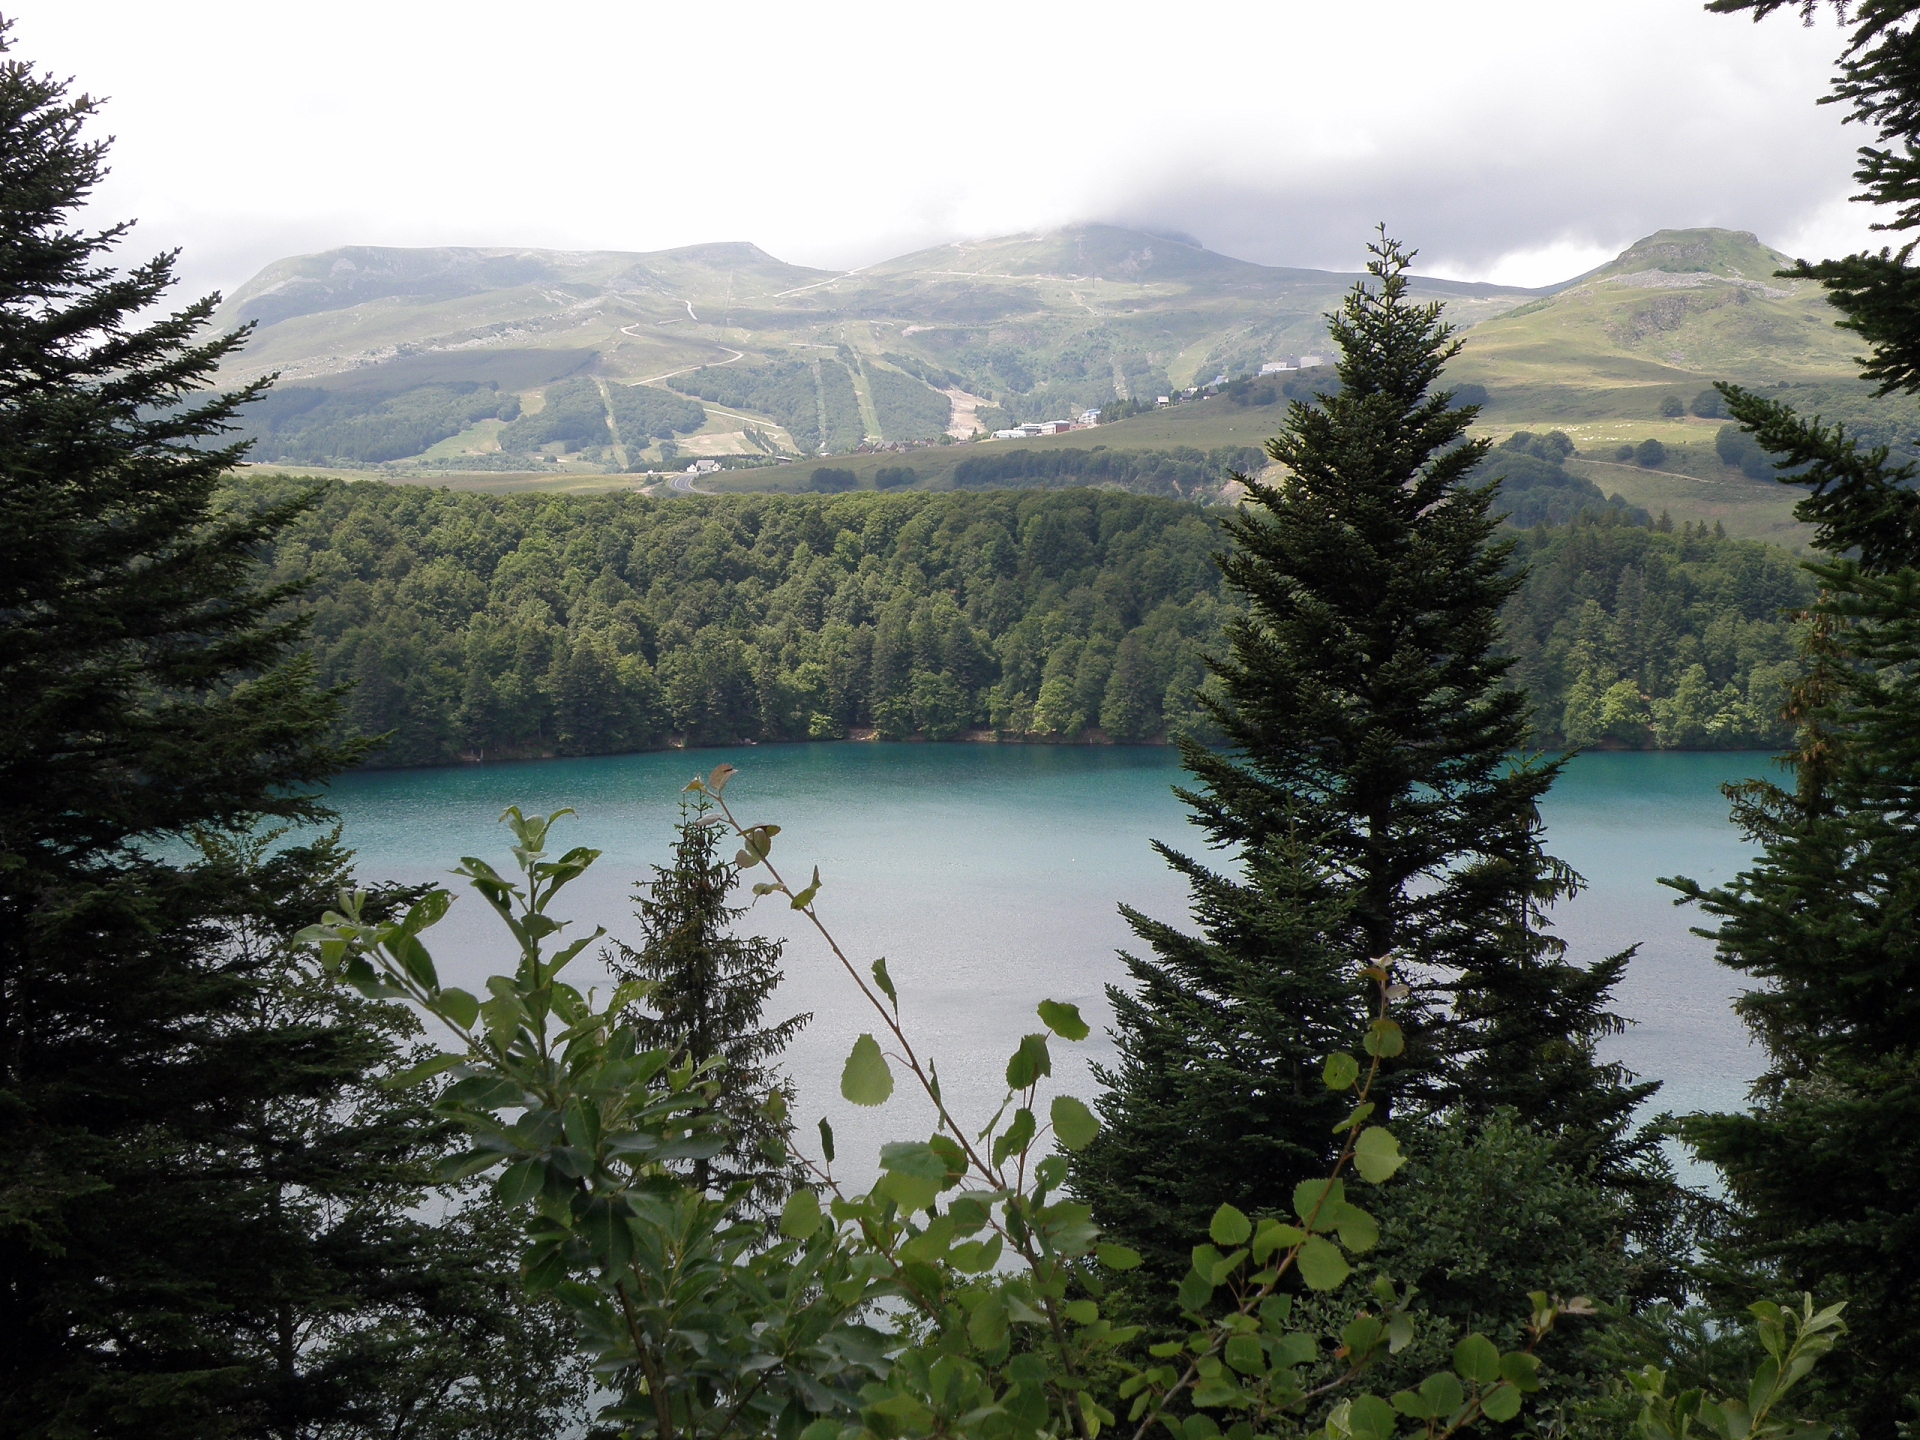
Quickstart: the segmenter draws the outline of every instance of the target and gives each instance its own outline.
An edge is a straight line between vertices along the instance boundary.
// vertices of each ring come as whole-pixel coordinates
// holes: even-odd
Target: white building
[[[1263,375],[1286,372],[1295,370],[1299,367],[1291,358],[1263,363],[1259,373]]]
[[[1090,427],[1098,426],[1100,419],[1100,411],[1096,409],[1088,409],[1079,415],[1077,423],[1083,426]]]
[[[1299,368],[1303,369],[1324,366],[1331,363],[1329,356],[1322,354],[1305,354],[1299,357]]]
[[[1010,428],[993,431],[992,438],[996,440],[1006,440],[1028,438],[1028,432],[1023,428]]]

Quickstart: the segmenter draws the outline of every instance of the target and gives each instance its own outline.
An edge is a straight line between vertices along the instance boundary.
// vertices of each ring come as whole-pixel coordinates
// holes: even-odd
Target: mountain
[[[279,371],[281,383],[249,416],[259,461],[430,475],[482,472],[571,483],[691,458],[841,455],[877,444],[959,438],[1019,421],[1065,418],[1118,399],[1144,400],[1326,347],[1325,316],[1355,279],[1352,274],[1251,264],[1182,239],[1106,225],[941,245],[844,273],[791,265],[744,241],[649,252],[353,247],[277,261],[236,291],[218,321],[257,326],[228,379]],[[1667,475],[1726,480],[1713,443],[1718,420],[1672,414],[1719,379],[1789,388],[1789,399],[1856,421],[1883,424],[1855,378],[1852,342],[1815,285],[1776,277],[1787,258],[1744,231],[1672,229],[1644,238],[1608,264],[1560,285],[1536,290],[1416,278],[1415,295],[1443,303],[1465,340],[1449,380],[1486,390],[1483,420],[1495,432],[1566,429],[1590,479],[1654,511],[1679,501],[1671,485],[1613,454],[1623,444],[1658,437],[1673,452]],[[1278,411],[1208,403],[1030,444],[1209,453],[1241,451],[1277,426]],[[964,455],[919,453],[916,483],[944,483]],[[1268,403],[1307,378],[1259,383]],[[802,482],[765,472],[745,484]]]
[[[944,246],[843,273],[787,265],[749,243],[713,244],[652,253],[352,247],[275,262],[229,297],[218,322],[257,326],[230,378],[278,371],[285,394],[257,414],[258,459],[367,464],[409,459],[431,468],[528,466],[527,455],[604,452],[592,464],[658,459],[662,439],[682,454],[839,453],[869,441],[922,440],[1018,420],[1063,418],[1118,398],[1146,397],[1326,345],[1324,318],[1355,276],[1251,264],[1182,240],[1100,224]],[[1423,279],[1415,287],[1469,325],[1541,296],[1541,291]],[[570,449],[589,432],[561,416],[535,421],[553,387],[570,415],[601,394],[619,443]],[[636,384],[667,398],[623,394]],[[533,449],[501,452],[501,438]]]
[[[1817,283],[1778,278],[1790,259],[1744,231],[1664,230],[1637,242],[1608,264],[1474,328],[1449,374],[1455,381],[1481,383],[1490,393],[1489,417],[1580,419],[1657,414],[1659,402],[1671,392],[1689,399],[1715,379],[1762,385],[1849,382],[1857,373],[1858,339],[1833,324],[1837,317]]]

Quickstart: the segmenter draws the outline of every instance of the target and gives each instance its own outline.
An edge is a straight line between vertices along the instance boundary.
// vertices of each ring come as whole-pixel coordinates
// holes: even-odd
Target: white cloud
[[[745,237],[795,262],[850,266],[946,239],[1106,217],[1192,231],[1212,247],[1270,263],[1351,266],[1380,218],[1447,274],[1542,282],[1660,227],[1715,223],[1753,230],[1783,248],[1850,249],[1861,226],[1844,202],[1854,144],[1833,107],[1816,107],[1838,41],[1834,28],[1704,15],[1696,0],[1385,0],[1338,8],[1303,0],[1234,0],[1191,12],[1137,5],[984,2],[964,7],[580,0],[566,7],[348,0],[318,8],[197,0],[16,0],[17,52],[112,97],[107,127],[119,137],[103,212],[140,215],[146,245],[184,243],[192,280],[233,285],[275,255],[345,243],[472,243],[639,249]]]

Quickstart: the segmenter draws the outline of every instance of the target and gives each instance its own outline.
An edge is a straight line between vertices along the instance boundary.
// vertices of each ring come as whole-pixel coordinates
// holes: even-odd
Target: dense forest
[[[951,418],[951,404],[948,399],[911,376],[879,365],[862,363],[862,372],[867,382],[884,440],[891,442],[935,439],[946,431]]]
[[[500,392],[497,387],[469,381],[418,387],[397,395],[343,391],[299,385],[273,389],[247,407],[244,428],[260,457],[297,464],[320,465],[332,463],[374,464],[415,455],[487,418],[513,419],[521,408],[517,395]]]
[[[1211,556],[1220,546],[1217,509],[1106,490],[782,497],[493,497],[357,482],[333,486],[279,541],[276,574],[311,576],[315,651],[324,680],[352,685],[347,721],[357,732],[392,735],[380,764],[438,764],[473,756],[616,752],[668,743],[830,738],[869,728],[883,737],[945,739],[984,728],[1037,739],[1151,739],[1199,722],[1190,697],[1228,613]],[[1791,672],[1792,631],[1783,611],[1806,603],[1807,584],[1784,551],[1695,529],[1640,525],[1605,507],[1568,526],[1536,526],[1519,537],[1517,555],[1531,573],[1504,616],[1542,740],[1631,746],[1732,747],[1778,741],[1780,696]]]

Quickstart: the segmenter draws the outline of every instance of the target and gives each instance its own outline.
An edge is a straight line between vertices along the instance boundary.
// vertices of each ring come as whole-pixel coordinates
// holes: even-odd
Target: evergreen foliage
[[[263,1380],[235,1351],[255,1276],[207,1241],[230,1217],[216,1181],[234,1126],[257,1106],[303,1090],[347,1036],[244,1024],[262,976],[247,959],[221,953],[214,916],[235,901],[235,882],[217,866],[169,859],[157,839],[316,815],[310,786],[354,757],[327,742],[339,702],[313,685],[310,664],[287,656],[299,627],[271,618],[291,591],[256,583],[256,554],[305,502],[222,505],[217,482],[237,456],[217,438],[251,390],[210,398],[196,392],[240,337],[195,343],[213,300],[143,321],[171,285],[171,256],[116,274],[103,264],[129,227],[82,232],[70,220],[103,174],[103,144],[81,139],[97,105],[11,57],[0,68],[0,161],[8,202],[0,219],[0,756],[0,1107],[12,1138],[0,1161],[0,1427],[11,1433],[215,1434],[234,1396]]]
[[[1914,466],[1891,464],[1884,449],[1863,450],[1839,428],[1801,419],[1784,406],[1728,387],[1728,408],[1811,492],[1799,507],[1829,559],[1808,566],[1821,588],[1807,640],[1807,672],[1792,692],[1794,788],[1754,781],[1733,791],[1735,821],[1763,851],[1754,868],[1710,892],[1689,881],[1673,882],[1720,921],[1716,935],[1723,962],[1763,983],[1737,1003],[1770,1061],[1747,1112],[1690,1118],[1682,1132],[1701,1155],[1720,1167],[1737,1208],[1709,1271],[1730,1307],[1758,1289],[1804,1286],[1850,1302],[1849,1317],[1864,1343],[1848,1349],[1833,1374],[1833,1395],[1863,1435],[1890,1435],[1920,1409],[1920,1099],[1920,930],[1920,851],[1913,825],[1920,760],[1920,500],[1912,487]]]
[[[1859,1436],[1893,1436],[1920,1422],[1920,1053],[1914,1024],[1920,1017],[1920,857],[1914,826],[1920,759],[1920,468],[1851,426],[1804,419],[1782,403],[1722,385],[1727,410],[1777,465],[1782,480],[1808,490],[1795,513],[1814,526],[1822,559],[1807,566],[1820,588],[1804,644],[1804,673],[1791,695],[1793,788],[1754,782],[1732,791],[1735,819],[1763,851],[1753,868],[1711,892],[1687,880],[1672,882],[1717,918],[1721,960],[1762,983],[1738,1002],[1770,1061],[1746,1112],[1691,1118],[1682,1134],[1723,1172],[1736,1213],[1708,1272],[1729,1306],[1765,1286],[1808,1286],[1849,1302],[1848,1319],[1862,1342],[1847,1349],[1829,1385],[1833,1408]],[[1892,232],[1920,230],[1920,85],[1913,0],[1868,0],[1836,9],[1851,30],[1833,95],[1882,142],[1859,151],[1860,198],[1886,205]],[[1908,245],[1795,267],[1791,273],[1820,280],[1847,327],[1871,344],[1861,375],[1884,394],[1920,392],[1920,279]],[[1710,8],[1767,15],[1780,0],[1720,0]]]
[[[649,984],[645,1002],[625,1014],[640,1046],[716,1067],[719,1095],[714,1107],[729,1135],[728,1147],[716,1157],[692,1160],[689,1170],[699,1190],[744,1185],[749,1206],[755,1213],[776,1213],[801,1177],[787,1157],[792,1128],[787,1116],[794,1093],[791,1082],[774,1071],[774,1062],[812,1017],[804,1013],[767,1026],[761,1023],[765,1004],[781,980],[780,958],[785,942],[732,933],[748,907],[728,904],[741,874],[723,850],[724,833],[707,817],[711,807],[701,801],[683,809],[671,866],[654,866],[654,878],[634,896],[643,939],[638,948],[614,941],[604,957],[617,979]]]
[[[1512,662],[1497,655],[1498,613],[1520,583],[1496,534],[1493,488],[1471,484],[1489,443],[1464,439],[1474,415],[1437,384],[1456,346],[1437,309],[1406,300],[1408,256],[1385,239],[1331,327],[1341,355],[1338,392],[1294,406],[1268,451],[1289,473],[1280,485],[1249,482],[1249,510],[1222,522],[1233,544],[1219,565],[1246,608],[1227,622],[1227,654],[1209,664],[1219,688],[1200,700],[1227,743],[1218,751],[1189,738],[1181,746],[1195,788],[1180,791],[1212,846],[1240,848],[1244,874],[1228,879],[1163,845],[1162,852],[1191,882],[1204,939],[1123,911],[1155,958],[1126,957],[1140,994],[1112,990],[1120,1063],[1104,1074],[1103,1135],[1075,1164],[1075,1182],[1100,1224],[1146,1254],[1180,1231],[1165,1224],[1226,1202],[1255,1211],[1283,1196],[1340,1142],[1308,1077],[1334,1034],[1355,1028],[1355,977],[1370,960],[1388,956],[1409,977],[1440,977],[1454,1005],[1452,1021],[1414,1009],[1394,1091],[1418,1105],[1458,1098],[1478,1114],[1510,1105],[1564,1145],[1570,1162],[1623,1184],[1639,1158],[1624,1132],[1629,1110],[1648,1090],[1594,1057],[1595,1042],[1617,1025],[1604,1004],[1625,957],[1586,973],[1563,963],[1537,912],[1578,880],[1541,851],[1537,805],[1559,766],[1510,761],[1525,739],[1526,696],[1503,683]]]
[[[129,229],[77,230],[72,219],[103,173],[104,145],[82,139],[97,105],[8,56],[0,73],[0,589],[0,1118],[0,1431],[12,1436],[296,1434],[399,1415],[441,1433],[520,1408],[528,1422],[495,1433],[528,1435],[578,1398],[567,1333],[524,1313],[494,1314],[507,1274],[456,1226],[441,1232],[413,1214],[445,1136],[423,1107],[376,1084],[412,1057],[414,1026],[342,996],[287,956],[283,938],[344,882],[344,858],[330,842],[265,847],[262,831],[324,817],[312,789],[365,752],[331,742],[341,703],[294,651],[303,627],[286,613],[296,583],[264,581],[259,558],[311,497],[222,489],[239,449],[222,438],[257,387],[209,395],[204,383],[243,336],[200,341],[214,298],[165,314],[171,256],[118,273],[107,262]]]

